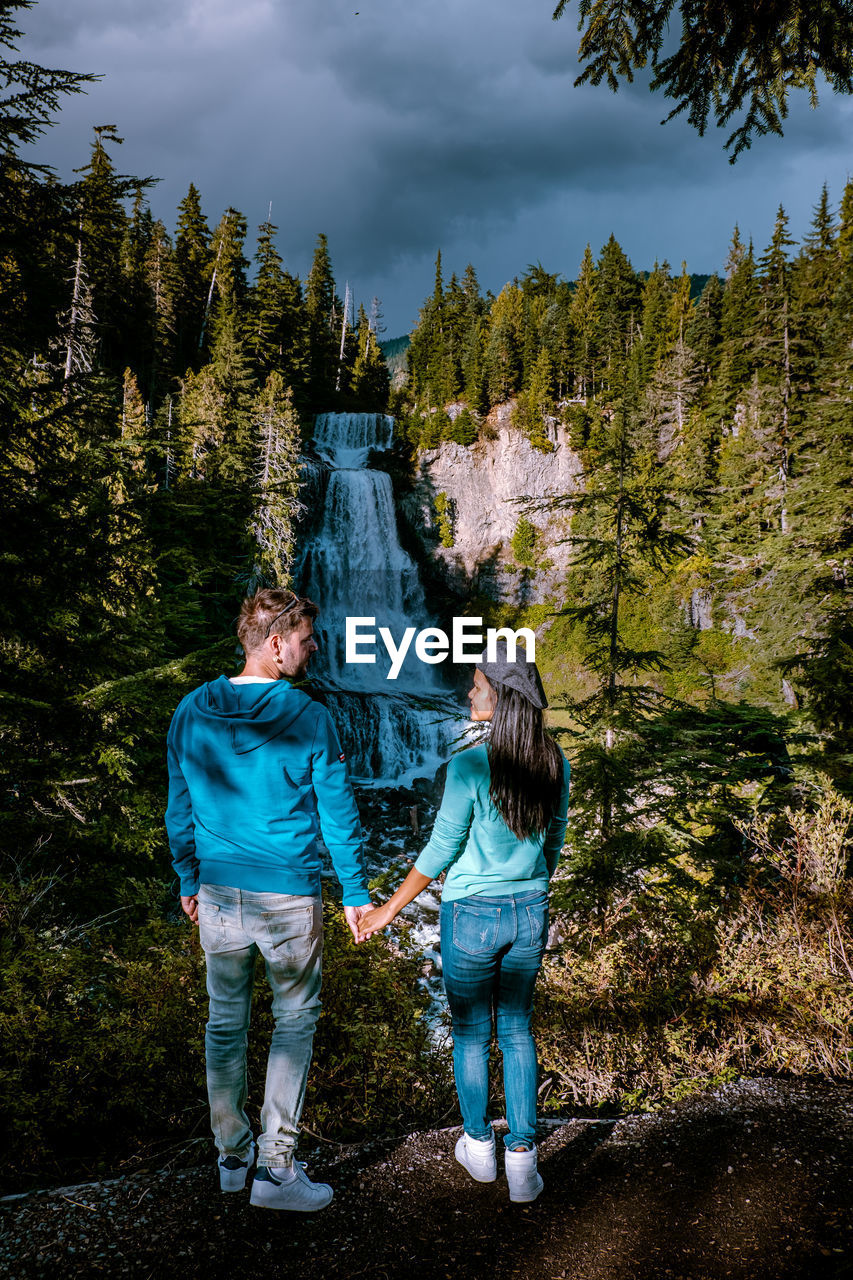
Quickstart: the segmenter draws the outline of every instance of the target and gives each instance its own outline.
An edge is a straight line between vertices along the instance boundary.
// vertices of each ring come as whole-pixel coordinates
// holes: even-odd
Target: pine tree
[[[642,340],[640,367],[643,380],[648,382],[668,348],[670,337],[668,322],[673,293],[669,264],[665,260],[662,266],[655,262],[654,267],[646,280],[642,296],[642,309],[640,321]]]
[[[66,385],[76,375],[90,372],[95,364],[97,343],[97,322],[93,302],[93,294],[84,257],[82,227],[78,237],[73,269],[68,283],[70,296],[69,306],[58,318],[58,330],[54,338],[53,348]]]
[[[660,360],[646,389],[645,399],[651,431],[652,447],[658,459],[662,462],[684,444],[687,419],[691,409],[697,398],[701,382],[700,366],[695,354],[680,335],[669,353]]]
[[[281,257],[273,243],[277,228],[269,220],[259,226],[255,259],[257,270],[254,284],[250,292],[248,328],[249,334],[249,348],[259,377],[264,383],[272,371],[281,369],[284,354],[283,345],[282,322],[286,308],[284,271]]]
[[[357,351],[352,374],[352,395],[357,406],[369,412],[381,412],[386,408],[390,387],[390,374],[374,331],[362,306],[359,306],[357,326]]]
[[[596,345],[603,358],[603,366],[614,365],[614,369],[623,363],[628,346],[628,334],[640,318],[641,292],[640,282],[624,252],[612,233],[601,252],[597,268],[596,291],[598,321]]]
[[[153,223],[150,240],[143,268],[145,284],[149,299],[152,327],[150,343],[150,361],[147,377],[147,392],[149,401],[159,403],[171,378],[177,370],[176,359],[176,335],[177,331],[176,306],[177,277],[172,247],[164,225],[159,219]]]
[[[528,388],[519,395],[512,417],[513,425],[524,431],[534,448],[545,453],[553,451],[554,445],[547,432],[547,418],[556,416],[556,407],[553,396],[553,375],[551,361],[547,351],[543,348],[538,355]]]
[[[573,877],[578,885],[585,884],[601,905],[614,885],[626,883],[638,869],[668,860],[676,851],[656,826],[649,825],[650,802],[633,788],[629,766],[636,754],[639,722],[659,715],[661,701],[655,687],[637,682],[637,677],[663,669],[663,654],[628,642],[621,624],[627,604],[647,591],[649,576],[691,552],[691,541],[672,527],[668,517],[674,503],[661,482],[656,464],[642,438],[637,357],[609,407],[602,414],[585,457],[586,489],[539,505],[573,514],[572,540],[577,556],[565,589],[574,603],[563,610],[584,635],[584,664],[597,681],[594,692],[571,705],[572,720],[583,726],[575,758],[572,831]]]
[[[569,317],[575,340],[574,378],[576,395],[584,401],[595,393],[595,338],[600,326],[597,308],[597,274],[590,244],[586,245],[569,311]]]
[[[475,443],[477,438],[477,425],[467,405],[453,419],[448,435],[449,439],[463,447],[467,447]]]
[[[507,284],[492,304],[490,315],[490,324],[485,351],[485,374],[490,404],[497,404],[507,400],[520,389],[522,383],[523,361],[523,331],[524,301],[522,292],[517,285]]]
[[[175,275],[176,366],[179,372],[199,368],[202,361],[202,336],[212,268],[210,230],[202,212],[199,191],[191,183],[187,195],[180,203],[175,244]]]
[[[290,587],[295,547],[295,521],[303,507],[299,500],[301,432],[291,393],[284,385],[281,375],[275,370],[269,376],[255,403],[254,416],[256,437],[259,443],[260,457],[257,469],[255,509],[251,524],[251,531],[257,546],[253,585],[257,589],[263,586]]]
[[[713,375],[719,365],[723,290],[722,283],[717,275],[713,274],[707,282],[691,316],[685,332],[685,340],[694,351],[705,371],[707,379]]]
[[[839,272],[839,247],[837,241],[837,229],[830,209],[828,191],[824,184],[819,202],[815,208],[812,223],[794,267],[791,288],[800,334],[801,361],[807,374],[813,373],[823,354],[832,306],[833,296]]]
[[[339,335],[337,329],[342,307],[337,297],[326,235],[319,234],[311,269],[306,281],[305,300],[308,336],[308,401],[312,411],[321,411],[334,403],[337,376]]]
[[[244,215],[229,205],[212,235],[211,254],[215,264],[216,280],[216,294],[228,310],[239,310],[245,301],[247,293],[247,273],[249,264],[244,254],[244,249],[247,232],[247,223]]]
[[[237,318],[233,312],[222,309],[210,362],[195,375],[188,372],[183,384],[180,412],[184,433],[189,442],[192,475],[211,484],[232,484],[241,489],[249,487],[253,472],[254,444],[252,426],[254,401],[256,388]]]
[[[126,222],[121,254],[122,272],[122,292],[124,307],[117,349],[124,363],[131,362],[143,372],[143,381],[148,385],[147,375],[153,359],[153,337],[154,321],[151,296],[147,286],[145,265],[153,234],[153,218],[140,186],[135,192],[130,215]]]
[[[720,321],[720,364],[713,406],[714,414],[724,421],[726,429],[737,429],[735,418],[739,392],[750,383],[756,363],[754,341],[760,306],[760,300],[752,246],[745,248],[736,225],[726,265],[726,276]]]
[[[124,276],[122,268],[122,252],[126,236],[127,218],[122,201],[130,195],[140,195],[140,189],[146,185],[138,180],[117,174],[106,148],[107,143],[122,144],[112,125],[95,127],[95,137],[89,163],[78,171],[82,176],[77,186],[81,236],[98,324],[99,345],[102,362],[108,367],[121,359],[121,341],[119,333],[124,311]]]

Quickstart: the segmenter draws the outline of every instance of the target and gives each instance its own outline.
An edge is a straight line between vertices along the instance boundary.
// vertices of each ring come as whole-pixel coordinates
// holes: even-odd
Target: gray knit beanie
[[[496,659],[493,663],[487,660],[485,651],[476,664],[492,685],[501,685],[514,690],[519,693],[539,709],[545,709],[548,705],[541,679],[535,663],[527,660],[525,647],[520,644],[516,646],[515,661],[509,660],[507,643],[502,637],[496,640]]]

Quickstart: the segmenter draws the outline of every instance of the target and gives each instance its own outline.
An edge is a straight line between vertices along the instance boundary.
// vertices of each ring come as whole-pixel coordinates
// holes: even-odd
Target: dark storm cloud
[[[392,330],[408,327],[431,284],[430,260],[439,246],[456,270],[475,260],[484,283],[496,289],[532,260],[571,275],[589,238],[595,250],[613,229],[639,267],[664,256],[703,271],[719,265],[735,219],[760,241],[768,235],[777,203],[792,206],[794,230],[801,234],[823,179],[838,193],[848,166],[849,102],[829,98],[817,114],[795,106],[783,141],[764,139],[732,169],[726,162],[719,133],[701,140],[681,121],[659,127],[669,105],[638,83],[612,95],[604,87],[573,89],[577,33],[571,19],[553,24],[547,0],[419,0],[244,0],[73,0],[45,0],[21,21],[29,33],[27,48],[36,61],[107,73],[86,98],[71,101],[42,151],[63,175],[85,155],[89,125],[109,121],[127,138],[119,160],[124,170],[160,175],[151,206],[169,224],[190,180],[198,185],[212,221],[228,203],[237,205],[255,225],[271,203],[288,264],[304,273],[317,230],[328,232],[338,277],[353,277],[358,295],[383,294]]]

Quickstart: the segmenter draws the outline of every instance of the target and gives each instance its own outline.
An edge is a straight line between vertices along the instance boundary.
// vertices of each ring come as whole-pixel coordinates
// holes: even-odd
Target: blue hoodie
[[[268,683],[234,684],[223,675],[188,694],[175,711],[168,734],[169,797],[165,820],[175,869],[180,879],[182,896],[193,896],[202,882],[259,892],[312,896],[320,893],[320,860],[317,837],[321,832],[343,890],[344,905],[357,905],[369,902],[362,850],[362,834],[356,803],[337,735],[328,711],[284,679]]]

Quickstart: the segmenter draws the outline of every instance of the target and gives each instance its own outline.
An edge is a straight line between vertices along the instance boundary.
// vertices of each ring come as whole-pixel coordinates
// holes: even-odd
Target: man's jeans
[[[218,885],[202,884],[198,896],[200,940],[206,956],[209,1015],[205,1038],[207,1083],[213,1133],[220,1155],[246,1157],[253,1136],[245,1110],[247,1094],[246,1055],[255,962],[258,951],[263,955],[273,996],[272,1007],[275,1024],[270,1047],[257,1159],[259,1164],[276,1167],[290,1164],[296,1144],[316,1023],[320,1010],[321,967],[323,942],[321,897],[256,893]]]
[[[542,890],[523,894],[492,897],[477,895],[442,904],[440,917],[442,968],[453,1024],[455,1080],[465,1132],[475,1139],[487,1139],[492,1131],[487,1117],[489,1052],[492,1032],[492,1012],[496,1013],[497,1035],[503,1058],[504,1086],[509,1133],[504,1140],[508,1148],[532,1148],[536,1130],[537,1060],[531,1029],[533,991],[548,936],[548,894]]]

